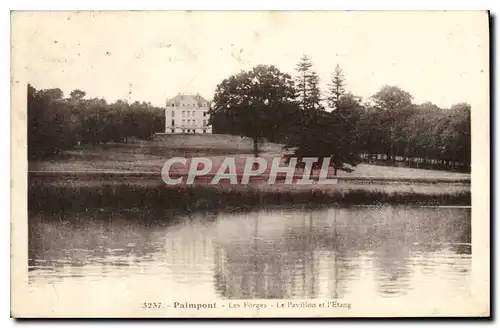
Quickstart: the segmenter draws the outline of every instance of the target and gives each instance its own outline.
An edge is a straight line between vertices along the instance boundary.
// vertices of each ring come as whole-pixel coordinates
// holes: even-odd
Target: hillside
[[[174,157],[192,157],[201,156],[211,158],[215,170],[227,155],[235,156],[238,171],[242,170],[245,161],[248,156],[252,156],[253,148],[253,142],[250,138],[227,135],[208,134],[198,135],[165,135],[159,134],[149,141],[141,140],[135,140],[125,143],[110,143],[95,145],[87,145],[67,151],[55,158],[49,160],[29,162],[30,171],[128,171],[151,172],[159,172],[167,159]],[[431,178],[459,178],[470,177],[470,174],[432,170],[428,170],[399,167],[380,166],[365,164],[359,164],[353,173],[339,172],[339,176],[401,177],[420,178],[424,177]],[[262,152],[261,156],[266,158],[269,163],[273,158],[283,153],[283,145],[265,142],[261,145]]]

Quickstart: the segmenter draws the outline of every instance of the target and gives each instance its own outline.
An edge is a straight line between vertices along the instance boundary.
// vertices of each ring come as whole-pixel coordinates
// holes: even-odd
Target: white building
[[[198,94],[196,95],[185,95],[180,94],[166,101],[165,115],[166,119],[165,126],[165,133],[212,133],[212,127],[208,125],[209,117],[210,102],[208,101]]]

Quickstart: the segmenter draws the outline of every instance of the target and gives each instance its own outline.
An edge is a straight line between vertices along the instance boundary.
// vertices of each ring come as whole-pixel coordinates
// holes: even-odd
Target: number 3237
[[[162,303],[160,302],[143,302],[142,304],[142,308],[153,309],[158,308],[162,308]]]

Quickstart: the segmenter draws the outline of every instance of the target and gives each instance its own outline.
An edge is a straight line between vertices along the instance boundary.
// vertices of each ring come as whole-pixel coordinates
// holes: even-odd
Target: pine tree
[[[296,78],[296,82],[297,80],[296,86],[298,90],[299,97],[298,98],[304,111],[308,106],[307,102],[308,96],[308,87],[307,89],[308,81],[308,77],[310,76],[312,65],[310,58],[306,55],[303,55],[300,59],[299,63],[297,64],[296,71],[298,72],[298,76]]]
[[[346,89],[345,78],[342,70],[337,63],[335,71],[332,75],[332,83],[328,85],[329,96],[327,98],[328,102],[328,106],[329,106],[334,110],[338,109],[342,98],[346,95]]]
[[[298,93],[298,99],[301,106],[303,110],[322,110],[321,101],[321,92],[319,86],[319,77],[316,72],[312,70],[312,64],[311,60],[307,55],[303,55],[297,65],[296,70],[298,72],[298,76],[296,78],[296,86]]]

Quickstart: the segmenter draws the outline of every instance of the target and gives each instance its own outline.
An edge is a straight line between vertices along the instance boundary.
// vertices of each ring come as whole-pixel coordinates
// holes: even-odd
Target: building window
[[[203,117],[206,117],[207,112],[204,111],[203,113]]]
[[[173,129],[172,127],[171,132],[174,133],[174,128]]]
[[[171,121],[171,126],[175,126],[175,121],[173,118]]]
[[[203,120],[203,125],[205,128],[206,124],[206,120]]]
[[[206,133],[206,131],[207,130],[203,129],[203,133]]]
[[[173,107],[175,107],[175,104],[173,103],[170,105]]]
[[[172,117],[175,117],[175,111],[172,110]]]
[[[191,124],[191,120],[189,118],[187,121],[188,126],[189,125]]]

